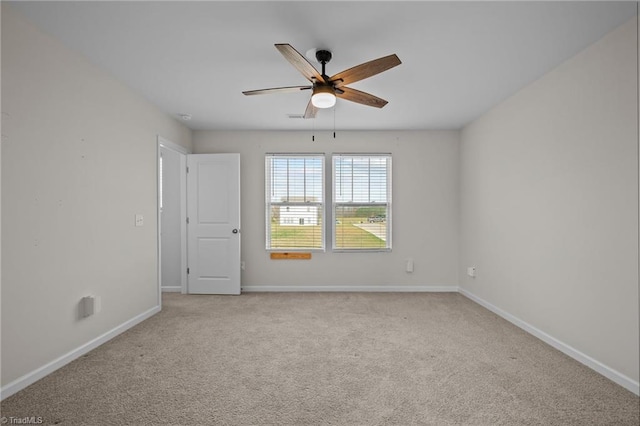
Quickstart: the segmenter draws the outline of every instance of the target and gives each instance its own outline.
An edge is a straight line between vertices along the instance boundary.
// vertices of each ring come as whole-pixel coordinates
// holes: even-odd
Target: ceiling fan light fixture
[[[314,107],[323,109],[326,108],[330,108],[334,106],[336,102],[336,98],[333,87],[328,86],[316,86],[313,90],[313,94],[311,100]]]

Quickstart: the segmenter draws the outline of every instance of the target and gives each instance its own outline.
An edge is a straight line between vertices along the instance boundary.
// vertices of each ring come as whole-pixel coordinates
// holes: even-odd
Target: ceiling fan
[[[376,59],[353,67],[329,77],[325,72],[325,66],[332,58],[331,52],[326,50],[316,50],[315,55],[318,62],[322,64],[322,73],[318,72],[314,66],[289,44],[275,44],[275,46],[286,59],[312,83],[312,85],[283,87],[246,91],[242,94],[249,95],[298,92],[304,90],[312,90],[312,95],[305,112],[304,118],[315,118],[318,108],[329,108],[335,105],[336,97],[369,106],[380,108],[384,107],[388,102],[385,100],[370,94],[347,87],[346,85],[375,75],[401,64],[400,58],[394,54]]]

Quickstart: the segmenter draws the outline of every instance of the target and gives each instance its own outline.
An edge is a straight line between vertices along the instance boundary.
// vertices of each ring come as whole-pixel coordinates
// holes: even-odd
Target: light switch
[[[138,227],[142,227],[144,223],[143,215],[139,214],[136,214],[135,217],[135,226]]]
[[[412,258],[406,260],[406,267],[405,269],[407,273],[413,273],[414,269],[414,262]]]

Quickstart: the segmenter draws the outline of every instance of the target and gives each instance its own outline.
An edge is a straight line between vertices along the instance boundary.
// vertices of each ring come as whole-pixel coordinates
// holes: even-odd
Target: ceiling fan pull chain
[[[333,109],[334,113],[333,122],[333,137],[335,140],[336,136],[336,113],[337,105],[335,105]]]

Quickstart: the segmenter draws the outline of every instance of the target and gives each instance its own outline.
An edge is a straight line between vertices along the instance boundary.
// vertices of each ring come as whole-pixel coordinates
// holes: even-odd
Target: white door
[[[198,154],[187,156],[187,171],[188,263],[188,294],[240,294],[240,154]]]

